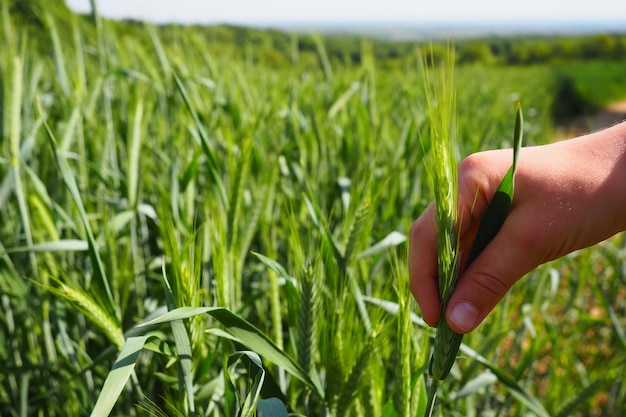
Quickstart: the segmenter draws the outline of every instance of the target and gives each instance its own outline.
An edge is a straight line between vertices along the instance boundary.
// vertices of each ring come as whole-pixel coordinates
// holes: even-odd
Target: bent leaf
[[[297,363],[282,350],[273,343],[263,332],[247,321],[228,310],[221,307],[181,307],[170,311],[155,319],[142,324],[141,327],[165,323],[170,321],[188,318],[201,314],[208,314],[217,320],[224,326],[226,331],[238,339],[246,346],[268,360],[281,367],[286,371],[304,383],[323,399],[324,397],[324,392],[320,385],[314,383],[311,379]]]

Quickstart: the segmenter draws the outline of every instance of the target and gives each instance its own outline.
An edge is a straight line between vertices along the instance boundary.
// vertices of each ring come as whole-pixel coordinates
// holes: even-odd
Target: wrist
[[[598,185],[593,197],[594,197],[598,216],[606,216],[611,235],[626,230],[626,121],[622,123],[584,137],[580,138],[585,146],[584,152],[590,156],[590,162],[597,168],[593,171],[598,177]]]

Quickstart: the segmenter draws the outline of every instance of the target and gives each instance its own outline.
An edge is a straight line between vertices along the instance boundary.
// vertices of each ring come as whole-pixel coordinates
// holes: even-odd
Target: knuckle
[[[459,185],[459,209],[462,216],[471,218],[477,220],[482,214],[488,203],[489,196],[487,194],[489,183],[485,173],[485,168],[482,153],[475,153],[465,158],[459,166],[459,175],[458,179]]]
[[[475,153],[466,157],[460,164],[458,168],[460,181],[465,179],[474,180],[480,177],[484,169],[483,156],[481,153]]]
[[[481,297],[484,298],[485,296],[500,299],[507,293],[510,288],[509,283],[501,278],[498,274],[486,271],[483,271],[474,275],[473,280],[474,291]]]

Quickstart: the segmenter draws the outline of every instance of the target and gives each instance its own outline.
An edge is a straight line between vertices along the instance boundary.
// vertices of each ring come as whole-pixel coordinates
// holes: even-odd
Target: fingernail
[[[465,332],[471,331],[476,325],[478,320],[479,312],[477,308],[472,304],[468,302],[460,302],[454,306],[448,318],[452,322],[460,329]]]

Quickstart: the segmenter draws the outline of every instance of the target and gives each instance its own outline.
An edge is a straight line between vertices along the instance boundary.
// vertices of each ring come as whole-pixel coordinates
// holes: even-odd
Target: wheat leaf
[[[139,336],[135,337],[130,337],[126,340],[120,353],[105,381],[101,392],[91,413],[91,417],[108,417],[133,370],[139,356],[139,354],[149,338],[149,336]]]
[[[236,352],[229,357],[228,364],[229,373],[232,375],[236,375],[235,368],[237,363],[241,360],[250,368],[252,367],[256,368],[256,372],[252,370],[248,371],[254,375],[254,382],[239,412],[239,417],[253,417],[255,409],[261,395],[261,391],[265,378],[266,373],[260,357],[255,352],[245,351],[239,351],[241,352]],[[230,380],[234,379],[230,376]]]
[[[103,262],[99,253],[95,237],[91,228],[88,215],[84,206],[82,198],[74,175],[70,166],[65,157],[62,156],[58,150],[56,138],[51,128],[44,116],[44,124],[57,167],[77,209],[86,234],[90,256],[95,267],[94,270],[97,284],[99,288],[98,295],[106,310],[119,322],[120,315],[112,294]],[[43,110],[38,102],[38,110],[43,117]]]
[[[13,253],[36,252],[44,253],[49,252],[63,252],[88,251],[88,243],[82,240],[72,239],[64,239],[62,240],[48,242],[36,243],[31,246],[22,246],[0,250],[0,253],[10,254]]]
[[[523,128],[523,119],[521,106],[518,102],[516,117],[514,140],[514,147],[513,164],[503,178],[480,221],[475,239],[467,261],[467,265],[471,264],[478,256],[499,231],[508,215],[513,200],[514,190],[514,177],[517,166],[519,150],[521,149]]]
[[[257,417],[287,417],[289,415],[284,403],[277,398],[269,398],[260,400],[257,405]]]
[[[322,398],[324,398],[323,389],[319,385],[314,383],[298,364],[282,350],[275,345],[270,339],[257,328],[249,322],[226,309],[221,307],[179,307],[151,321],[143,323],[141,327],[165,323],[175,320],[188,318],[202,314],[209,314],[220,322],[230,334],[237,338],[239,342],[282,368],[301,381]]]
[[[185,324],[180,320],[171,320],[170,325],[173,333],[182,375],[185,389],[189,406],[189,411],[193,416],[195,409],[193,383],[192,368],[192,356],[190,339]],[[166,296],[168,310],[174,310],[176,307],[175,302],[175,298],[165,272],[165,268],[163,268],[163,278]]]

